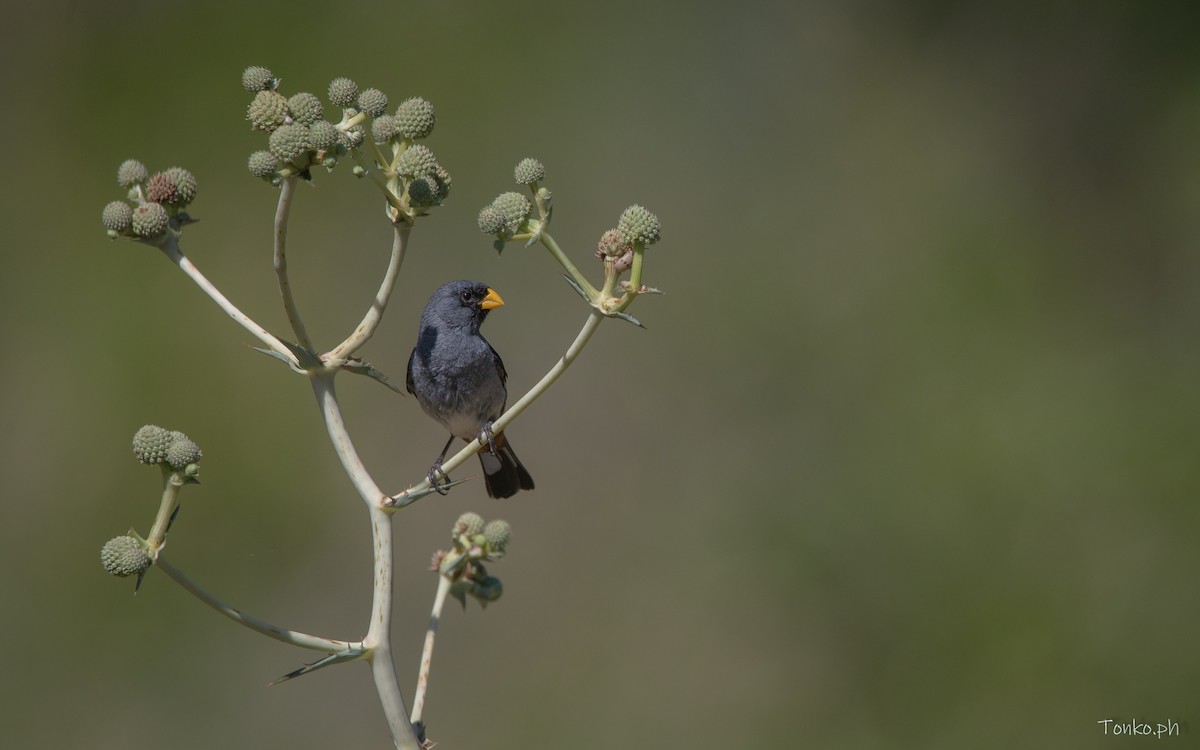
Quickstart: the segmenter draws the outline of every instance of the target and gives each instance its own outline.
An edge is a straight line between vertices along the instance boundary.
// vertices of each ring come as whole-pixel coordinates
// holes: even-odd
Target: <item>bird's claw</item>
[[[440,459],[429,471],[427,478],[432,488],[440,495],[448,495],[448,488],[451,484],[450,477],[442,469]]]
[[[492,456],[498,456],[498,452],[494,440],[494,434],[492,430],[492,423],[489,419],[482,428],[479,440],[487,445]]]

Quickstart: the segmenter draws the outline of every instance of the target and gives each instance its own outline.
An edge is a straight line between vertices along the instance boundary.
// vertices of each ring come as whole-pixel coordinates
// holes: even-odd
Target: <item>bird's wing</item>
[[[502,384],[506,384],[507,377],[507,373],[499,354],[496,351],[489,343],[488,346],[491,353],[499,376]]]
[[[413,365],[416,352],[415,347],[410,356],[406,370],[406,388],[409,393],[415,395],[413,375]]]

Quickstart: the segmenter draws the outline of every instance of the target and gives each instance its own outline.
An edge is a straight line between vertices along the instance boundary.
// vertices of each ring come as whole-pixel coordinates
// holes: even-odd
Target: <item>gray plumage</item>
[[[469,441],[479,437],[504,410],[506,403],[506,372],[500,357],[480,333],[480,325],[490,310],[503,304],[498,294],[480,282],[461,280],[447,283],[434,292],[422,314],[417,343],[409,359],[407,374],[407,387],[427,414],[444,426],[455,437]],[[501,433],[491,435],[495,453],[486,445],[479,453],[488,494],[493,497],[508,497],[523,489],[533,489],[533,481]],[[437,486],[437,474],[450,442],[430,470],[430,477]]]

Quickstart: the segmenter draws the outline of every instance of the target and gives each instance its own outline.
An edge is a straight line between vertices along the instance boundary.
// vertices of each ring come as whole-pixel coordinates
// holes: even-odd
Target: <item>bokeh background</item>
[[[286,332],[269,261],[274,191],[245,172],[245,157],[265,141],[248,130],[239,73],[249,63],[272,67],[287,93],[323,90],[339,74],[400,99],[422,94],[439,108],[431,146],[455,177],[450,203],[418,226],[395,300],[364,357],[400,380],[427,294],[448,278],[483,278],[509,302],[485,327],[521,393],[559,356],[587,314],[543,250],[512,247],[498,257],[474,221],[525,155],[545,162],[556,203],[554,236],[588,268],[596,239],[633,202],[659,214],[665,238],[648,252],[647,280],[668,292],[634,306],[648,330],[607,322],[567,377],[508,431],[539,489],[496,504],[477,482],[398,514],[396,656],[403,685],[412,685],[435,581],[425,566],[462,510],[508,518],[516,530],[510,556],[493,568],[507,586],[497,606],[446,611],[425,718],[442,748],[791,748],[1126,747],[1146,740],[1106,737],[1099,720],[1179,722],[1174,747],[1198,742],[1199,397],[1200,59],[1194,3],[768,3],[52,2],[9,6],[0,39],[6,178],[3,189],[0,563],[0,724],[6,747],[294,747],[388,747],[389,739],[366,668],[348,665],[269,689],[263,685],[313,656],[234,627],[152,570],[139,594],[99,568],[99,545],[132,525],[145,533],[158,503],[158,473],[133,461],[129,436],[148,421],[188,432],[205,450],[203,486],[190,491],[168,547],[173,561],[238,607],[296,629],[352,639],[364,633],[371,589],[367,518],[328,446],[307,384],[266,357],[155,250],[106,239],[98,218],[123,158],[190,167],[201,185],[183,247],[225,294],[271,330]],[[311,332],[328,345],[358,322],[385,266],[390,231],[374,188],[340,168],[299,193],[291,234],[292,278]],[[398,490],[423,476],[444,435],[414,404],[363,378],[339,379],[345,414],[365,461],[381,486]]]

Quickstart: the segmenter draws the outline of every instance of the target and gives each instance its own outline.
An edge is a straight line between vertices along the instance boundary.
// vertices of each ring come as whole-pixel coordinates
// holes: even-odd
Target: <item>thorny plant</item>
[[[422,141],[432,132],[436,119],[432,104],[419,97],[408,98],[390,111],[386,94],[375,88],[361,89],[349,78],[335,78],[328,88],[328,102],[342,113],[338,122],[327,121],[322,100],[307,91],[286,97],[278,91],[279,82],[267,68],[247,67],[242,83],[253,98],[246,113],[252,128],[266,134],[268,148],[249,156],[248,171],[280,191],[274,219],[273,265],[282,302],[294,341],[277,336],[245,315],[207,279],[181,249],[182,230],[193,221],[186,210],[196,197],[198,183],[191,172],[178,166],[150,174],[143,164],[131,158],[118,167],[118,184],[128,191],[125,199],[108,203],[101,217],[111,239],[124,238],[158,248],[231,318],[261,344],[255,349],[279,360],[309,379],[331,443],[347,475],[368,510],[374,554],[372,605],[366,634],[360,640],[340,640],[303,633],[268,623],[234,608],[200,586],[169,561],[163,550],[185,487],[197,484],[202,451],[186,434],[152,425],[143,426],[132,439],[138,461],[160,466],[163,485],[160,506],[147,536],[131,531],[103,545],[101,563],[114,576],[136,575],[135,593],[150,567],[157,567],[187,591],[238,624],[285,643],[323,653],[323,657],[274,681],[282,682],[336,663],[367,661],[397,749],[412,750],[429,745],[422,721],[436,629],[448,595],[465,604],[468,595],[484,605],[500,598],[503,586],[483,565],[504,555],[511,533],[508,523],[465,512],[454,525],[450,549],[433,555],[438,582],[410,713],[401,692],[392,654],[390,628],[393,605],[392,515],[437,490],[426,478],[397,493],[380,490],[361,460],[344,423],[333,383],[338,372],[366,375],[397,391],[389,379],[357,355],[376,330],[392,295],[415,222],[446,203],[452,177]],[[341,341],[323,352],[309,336],[289,283],[286,247],[288,221],[298,181],[312,181],[317,167],[331,171],[346,158],[353,162],[352,173],[378,188],[394,233],[390,258],[379,287],[360,323]],[[543,377],[491,425],[499,433],[544,393],[575,360],[603,320],[611,317],[642,325],[626,311],[638,296],[659,291],[642,284],[644,249],[660,239],[658,218],[640,206],[631,206],[597,244],[604,277],[597,289],[568,258],[550,232],[553,211],[543,165],[532,158],[518,162],[513,176],[524,192],[504,192],[478,214],[478,225],[500,251],[509,243],[541,244],[564,269],[564,276],[590,308],[579,334]],[[478,439],[441,464],[447,478],[482,447]]]

